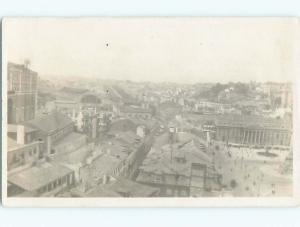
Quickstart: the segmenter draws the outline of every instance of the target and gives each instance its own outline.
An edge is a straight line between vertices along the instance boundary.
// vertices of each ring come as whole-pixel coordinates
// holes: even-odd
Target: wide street
[[[241,148],[241,152],[244,152],[245,155],[233,156],[230,150],[231,148],[226,148],[224,144],[214,142],[216,143],[211,146],[217,147],[216,146],[220,147],[218,149],[214,149],[215,153],[214,161],[216,169],[223,175],[223,183],[226,188],[230,191],[232,191],[232,196],[243,196],[247,197],[258,196],[279,196],[293,193],[292,192],[292,186],[291,182],[288,178],[280,177],[280,173],[276,176],[269,174],[265,174],[265,171],[261,171],[262,168],[269,169],[275,169],[279,168],[279,164],[271,162],[259,160],[247,159],[247,152],[257,152],[254,150],[248,150],[245,148]]]

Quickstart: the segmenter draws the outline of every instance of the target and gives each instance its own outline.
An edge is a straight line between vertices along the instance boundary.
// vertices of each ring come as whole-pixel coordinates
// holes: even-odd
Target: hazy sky
[[[42,75],[46,74],[134,80],[185,82],[186,83],[198,82],[257,81],[283,81],[292,80],[295,61],[294,53],[296,20],[289,19],[262,18],[258,19],[242,18],[237,19],[229,18],[176,18],[122,18],[56,19],[45,18],[41,19],[26,18],[28,19],[11,19],[4,21],[3,38],[4,55],[7,60],[22,63],[26,57],[31,60],[31,68]]]

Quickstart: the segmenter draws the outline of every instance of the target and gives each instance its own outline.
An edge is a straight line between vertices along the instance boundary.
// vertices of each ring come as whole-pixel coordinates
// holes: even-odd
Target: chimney
[[[25,144],[25,126],[23,125],[17,125],[17,144]]]

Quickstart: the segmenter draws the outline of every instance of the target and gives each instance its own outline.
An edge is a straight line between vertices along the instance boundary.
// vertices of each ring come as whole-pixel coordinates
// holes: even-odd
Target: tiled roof
[[[140,140],[140,139],[134,132],[130,131],[125,131],[127,132],[120,132],[116,134],[116,138],[122,142],[126,143],[127,144],[132,144],[130,145],[138,143]]]
[[[121,197],[121,195],[119,193],[109,190],[104,186],[106,185],[99,185],[95,187],[90,190],[83,195],[81,196],[86,197]]]
[[[8,180],[9,182],[18,186],[28,191],[34,191],[48,184],[53,181],[66,175],[72,172],[72,170],[68,168],[61,165],[52,164],[48,162],[46,162],[42,164],[41,165],[32,167],[16,173],[14,173],[8,176]]]
[[[71,124],[72,124],[72,120],[67,116],[59,112],[57,112],[55,111],[48,115],[45,115],[38,118],[36,118],[25,123],[25,124],[38,129],[46,133],[50,133],[56,130],[58,130],[62,129]]]
[[[95,179],[100,178],[104,175],[107,174],[111,174],[111,171],[115,169],[120,163],[123,160],[121,159],[116,157],[108,154],[101,154],[93,160],[92,163],[88,165],[88,167],[91,171],[92,170],[89,177]]]
[[[108,133],[109,134],[115,135],[113,134],[123,131],[132,131],[136,132],[136,128],[137,126],[132,120],[128,119],[119,119],[113,122],[112,123]]]
[[[189,176],[190,172],[191,163],[202,163],[207,165],[211,165],[212,160],[210,156],[204,152],[200,145],[196,144],[195,140],[192,140],[179,147],[177,143],[173,145],[172,160],[171,157],[171,148],[169,145],[165,145],[161,150],[152,150],[144,161],[143,164],[140,168],[147,172],[152,172],[158,174],[177,174],[182,175]],[[176,158],[184,158],[186,162],[180,162],[176,161]]]

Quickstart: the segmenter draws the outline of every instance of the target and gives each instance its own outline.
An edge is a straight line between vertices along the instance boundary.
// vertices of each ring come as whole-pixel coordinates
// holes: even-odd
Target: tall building
[[[30,69],[28,67],[28,63],[22,64],[17,64],[9,62],[7,66],[7,75],[8,81],[7,85],[8,97],[8,119],[7,117],[8,124],[17,124],[24,121],[30,120],[34,118],[37,106],[37,80],[38,74]]]

